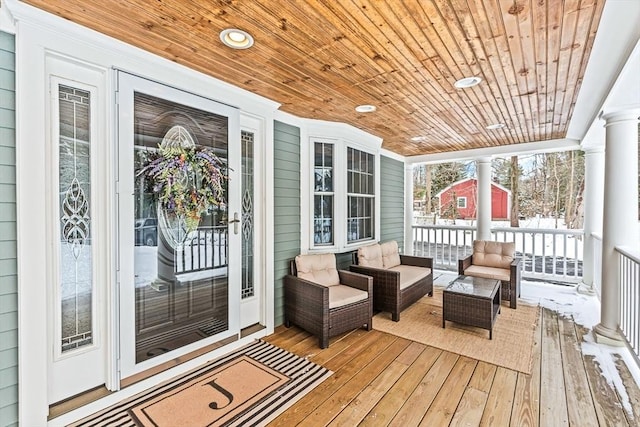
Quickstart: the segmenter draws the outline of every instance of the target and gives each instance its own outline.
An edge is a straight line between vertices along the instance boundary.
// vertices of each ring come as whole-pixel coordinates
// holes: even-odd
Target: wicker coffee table
[[[497,315],[500,311],[501,291],[501,284],[499,280],[479,278],[461,275],[451,282],[443,292],[443,329],[447,320],[470,326],[481,328],[489,330],[489,338],[492,339],[492,331]]]

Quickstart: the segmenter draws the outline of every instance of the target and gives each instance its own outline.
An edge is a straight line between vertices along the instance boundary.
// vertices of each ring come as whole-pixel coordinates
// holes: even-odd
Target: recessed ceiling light
[[[377,108],[373,105],[360,105],[356,107],[355,108],[355,109],[357,112],[364,113],[374,112],[376,109]]]
[[[494,123],[496,124],[491,124],[487,126],[486,125],[486,129],[493,130],[504,128],[506,125],[503,123]]]
[[[416,142],[418,142],[426,140],[426,137],[424,136],[415,136],[411,138],[411,141]]]
[[[238,29],[224,29],[220,34],[220,38],[223,43],[227,46],[236,49],[246,49],[252,46],[254,42],[254,40],[252,36],[246,32]]]
[[[453,85],[457,88],[467,88],[475,86],[479,84],[482,80],[480,77],[475,76],[473,77],[466,77],[456,81]]]

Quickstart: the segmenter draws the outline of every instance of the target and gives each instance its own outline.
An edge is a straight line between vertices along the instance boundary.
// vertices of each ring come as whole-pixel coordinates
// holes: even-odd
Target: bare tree
[[[558,222],[560,203],[560,180],[558,172],[557,159],[557,155],[552,156],[553,173],[555,181],[554,213],[555,223],[555,228],[558,229]]]
[[[576,169],[576,157],[575,152],[571,151],[568,154],[568,178],[565,191],[564,190],[565,198],[565,222],[569,228],[575,228],[569,225],[575,223],[577,214],[575,205],[576,199],[579,195],[577,186]]]
[[[518,156],[512,156],[510,166],[510,187],[512,195],[512,199],[510,217],[510,223],[511,227],[519,227],[519,187],[520,173],[518,163]]]
[[[427,214],[433,213],[432,200],[432,168],[428,163],[425,167],[425,210]]]

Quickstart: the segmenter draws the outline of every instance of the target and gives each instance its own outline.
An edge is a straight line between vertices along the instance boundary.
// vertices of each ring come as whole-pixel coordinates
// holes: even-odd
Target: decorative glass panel
[[[60,245],[61,329],[61,349],[62,353],[92,344],[93,340],[92,304],[93,296],[91,235],[90,196],[90,101],[90,92],[59,84],[58,105],[59,109],[59,211],[61,240]]]
[[[242,290],[241,295],[242,299],[254,296],[254,283],[253,268],[254,256],[253,252],[254,246],[254,206],[253,202],[254,196],[254,134],[246,131],[241,131],[242,157],[242,263]]]
[[[333,145],[326,143],[315,143],[314,170],[314,241],[315,246],[333,244],[333,156]]]
[[[348,148],[347,155],[347,174],[348,178],[347,187],[348,197],[347,238],[348,242],[352,242],[373,239],[375,230],[374,211],[375,213],[375,188],[374,184],[375,170],[374,155],[358,150],[352,148]]]
[[[227,175],[228,139],[228,118],[214,113],[141,93],[134,93],[134,173],[135,184],[134,201],[134,257],[136,326],[136,364],[156,356],[228,330],[229,309],[227,264],[228,242],[227,181],[221,183],[221,203],[213,205],[202,197],[217,190],[215,185],[203,185],[211,180],[215,172]]]

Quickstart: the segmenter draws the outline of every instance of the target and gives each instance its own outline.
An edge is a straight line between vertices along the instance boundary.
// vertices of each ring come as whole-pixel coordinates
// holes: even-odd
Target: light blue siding
[[[0,427],[18,425],[18,317],[16,259],[16,203],[15,150],[15,39],[13,35],[0,32]]]
[[[400,248],[403,248],[404,242],[404,163],[381,155],[380,164],[381,182],[380,207],[381,205],[380,219],[380,241],[383,242],[391,240],[396,240]]]
[[[300,128],[276,121],[274,125],[274,253],[274,300],[275,326],[284,323],[284,309],[283,278],[288,272],[288,262],[300,253],[300,167]]]

